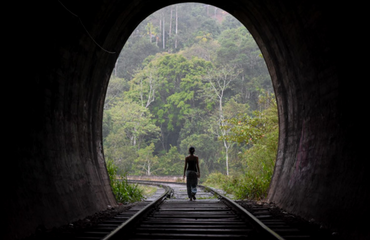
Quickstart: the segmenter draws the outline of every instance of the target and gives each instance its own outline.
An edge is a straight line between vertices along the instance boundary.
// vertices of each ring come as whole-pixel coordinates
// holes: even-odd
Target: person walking
[[[186,179],[187,193],[190,200],[191,201],[196,199],[195,194],[196,196],[197,190],[198,179],[200,176],[199,160],[198,157],[194,155],[195,150],[194,146],[189,148],[189,153],[190,155],[185,158],[184,174],[183,179],[185,178],[185,173],[186,175]]]

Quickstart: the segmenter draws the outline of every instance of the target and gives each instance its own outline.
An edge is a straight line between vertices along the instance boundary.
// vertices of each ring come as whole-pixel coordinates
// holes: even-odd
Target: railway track
[[[127,239],[135,240],[154,239],[271,239],[317,239],[311,237],[306,233],[302,233],[297,229],[287,225],[281,220],[272,218],[265,210],[256,210],[253,214],[249,212],[244,208],[227,197],[211,189],[199,185],[196,201],[189,201],[187,197],[185,184],[165,183],[159,183],[136,181],[142,184],[161,184],[161,187],[157,192],[155,197],[139,204],[129,210],[118,215],[113,219],[103,222],[83,233],[75,239],[102,239],[106,240]]]
[[[123,224],[104,238],[104,240],[125,239],[232,239],[236,238],[240,239],[283,239],[275,233],[264,228],[250,219],[250,216],[244,216],[242,208],[238,209],[226,202],[225,199],[218,199],[214,197],[215,192],[206,192],[202,191],[198,193],[198,200],[191,202],[182,197],[186,194],[185,185],[181,185],[171,184],[171,188],[176,185],[176,189],[170,188],[159,199],[137,213],[135,217]],[[168,196],[174,196],[170,200]]]

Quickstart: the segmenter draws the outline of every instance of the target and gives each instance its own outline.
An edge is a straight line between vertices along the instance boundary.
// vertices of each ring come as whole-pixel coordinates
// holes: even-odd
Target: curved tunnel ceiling
[[[15,36],[26,41],[14,42],[14,49],[19,49],[18,56],[26,56],[29,60],[21,70],[15,72],[16,79],[11,87],[17,90],[17,103],[11,103],[12,121],[6,127],[13,130],[10,138],[14,155],[6,164],[5,169],[17,169],[17,178],[3,190],[9,194],[5,201],[7,229],[5,236],[9,239],[15,239],[29,235],[40,225],[50,229],[105,209],[115,201],[110,189],[103,156],[101,123],[105,94],[111,72],[119,53],[128,37],[137,25],[151,13],[170,4],[178,3],[183,1],[110,1],[106,0],[74,2],[65,0],[46,3],[30,3],[19,16],[23,21],[13,28],[21,30]],[[354,71],[356,64],[346,59],[354,59],[353,52],[342,47],[356,43],[352,36],[343,34],[343,29],[349,29],[356,20],[348,16],[349,6],[342,3],[329,4],[318,1],[231,0],[227,1],[208,1],[202,2],[220,7],[236,17],[245,25],[254,37],[264,56],[271,75],[278,103],[280,126],[279,148],[275,170],[269,193],[269,199],[281,207],[305,218],[312,218],[329,226],[340,228],[347,226],[348,234],[366,235],[358,217],[368,215],[369,183],[366,179],[366,164],[361,156],[364,143],[361,139],[361,126],[352,115],[353,106],[362,106],[357,86],[348,84],[349,79],[363,77]],[[112,54],[102,50],[96,43],[106,49],[117,54]],[[348,228],[348,222],[353,224]]]

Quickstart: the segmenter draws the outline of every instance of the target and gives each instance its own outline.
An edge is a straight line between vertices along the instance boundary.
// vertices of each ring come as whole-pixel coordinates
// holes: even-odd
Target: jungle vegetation
[[[195,3],[187,3],[169,6],[152,14],[137,26],[123,48],[111,76],[104,107],[103,136],[105,159],[117,167],[118,174],[127,175],[182,175],[185,157],[190,146],[194,146],[200,160],[201,180],[207,184],[220,187],[240,198],[261,198],[265,196],[272,176],[277,149],[278,129],[277,108],[270,77],[263,57],[251,34],[239,21],[223,10],[210,5]]]

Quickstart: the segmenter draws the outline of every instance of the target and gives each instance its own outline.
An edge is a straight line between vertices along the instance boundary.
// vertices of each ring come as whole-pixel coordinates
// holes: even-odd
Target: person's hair
[[[195,148],[191,146],[189,149],[189,153],[192,154],[194,154],[195,150]]]

